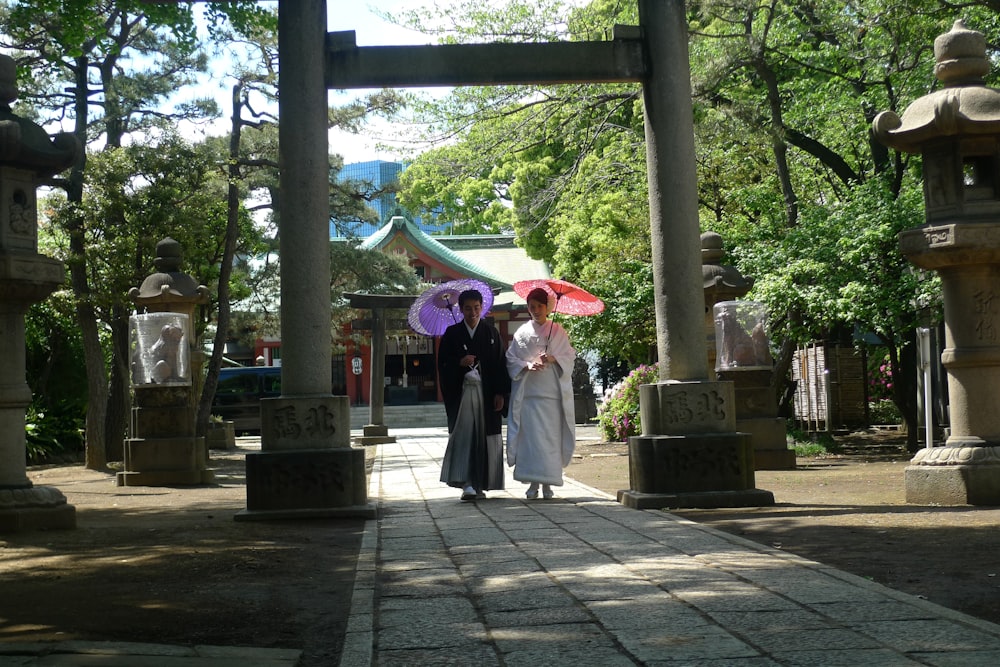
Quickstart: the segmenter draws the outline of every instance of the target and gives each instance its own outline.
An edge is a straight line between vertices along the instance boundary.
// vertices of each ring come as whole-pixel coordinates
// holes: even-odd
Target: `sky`
[[[416,45],[432,43],[431,37],[387,23],[372,13],[373,9],[385,12],[396,13],[410,6],[423,4],[422,0],[361,0],[356,3],[343,0],[328,2],[328,31],[355,30],[358,46]],[[377,159],[396,159],[403,156],[407,149],[403,146],[400,151],[379,151],[376,145],[379,136],[390,135],[395,128],[381,121],[377,121],[369,128],[371,132],[360,135],[354,135],[338,131],[331,132],[330,141],[331,151],[343,155],[346,163]],[[331,91],[331,102],[337,104],[360,95],[366,91]],[[434,94],[441,94],[443,89],[436,89]]]
[[[409,7],[424,4],[423,0],[328,0],[328,31],[355,31],[358,46],[418,45],[432,43],[432,39],[417,32],[406,30],[383,20],[375,14],[376,11],[397,13]],[[343,155],[345,164],[376,159],[397,160],[406,156],[410,148],[401,144],[396,148],[379,147],[380,140],[386,142],[401,127],[375,118],[359,135],[332,129],[329,139],[330,152]],[[224,116],[201,130],[191,129],[183,133],[191,139],[201,138],[204,134],[223,135],[228,132],[231,102],[229,98],[232,80],[225,76],[229,64],[222,60],[213,69],[218,73],[210,76],[191,92],[196,96],[209,96],[216,99]],[[363,90],[329,91],[330,104],[344,105],[368,92]],[[443,94],[446,89],[436,88],[432,94]]]

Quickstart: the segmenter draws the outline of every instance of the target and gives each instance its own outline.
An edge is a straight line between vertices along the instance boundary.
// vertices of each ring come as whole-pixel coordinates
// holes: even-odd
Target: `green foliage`
[[[170,2],[150,2],[143,0],[33,0],[29,2],[12,2],[11,23],[25,28],[38,25],[41,17],[45,17],[50,26],[50,33],[57,36],[63,51],[74,57],[81,55],[86,45],[98,42],[100,48],[107,50],[122,46],[108,34],[107,26],[116,21],[140,23],[145,22],[171,32],[177,41],[189,48],[197,44],[197,32],[192,3]],[[240,34],[251,34],[261,23],[274,23],[274,17],[254,0],[237,0],[224,3],[210,3],[203,11],[211,36],[217,34],[222,23],[228,20]]]
[[[66,228],[83,220],[87,245],[92,300],[107,319],[113,318],[112,309],[119,307],[131,310],[128,291],[142,283],[146,276],[155,271],[156,244],[167,236],[178,240],[184,253],[182,270],[193,275],[200,284],[211,285],[217,281],[226,221],[225,181],[217,177],[215,155],[204,146],[194,146],[177,137],[168,136],[158,141],[107,149],[88,158],[88,169],[92,179],[79,206],[66,201],[54,202],[53,221]],[[254,226],[245,211],[242,222],[243,236],[242,251],[254,248]],[[75,259],[63,248],[60,258],[70,262]]]
[[[49,412],[40,412],[34,404],[26,410],[26,459],[28,464],[38,464],[70,457],[76,458],[83,450],[84,444],[83,435],[85,415],[78,405],[66,404],[57,404]]]
[[[892,400],[886,399],[880,399],[869,402],[869,420],[871,424],[884,425],[898,425],[902,423],[902,416],[899,409]]]
[[[624,260],[619,264],[617,272],[594,276],[592,280],[583,284],[605,302],[605,311],[598,315],[585,317],[566,317],[559,320],[565,325],[573,340],[581,342],[586,348],[594,351],[603,357],[623,360],[630,366],[652,362],[655,349],[654,295],[651,263],[635,260]]]
[[[502,175],[503,166],[483,166],[469,152],[469,145],[448,146],[431,150],[421,155],[401,176],[398,200],[406,210],[425,214],[432,211],[451,224],[450,233],[461,234],[501,233],[513,231],[514,214],[503,191],[509,186],[509,180]]]
[[[789,424],[788,429],[788,439],[790,440],[797,457],[814,457],[837,453],[841,448],[833,437],[827,433],[807,433]]]
[[[803,206],[799,224],[791,229],[762,225],[727,229],[735,262],[744,274],[758,276],[749,298],[765,302],[773,314],[796,312],[800,318],[794,321],[777,317],[772,323],[772,339],[790,337],[803,343],[832,330],[839,322],[858,323],[890,344],[901,345],[906,332],[916,325],[915,303],[933,304],[937,298],[937,279],[914,269],[898,252],[897,235],[902,230],[921,224],[923,217],[920,191],[909,187],[897,198],[877,179],[852,188],[842,199],[823,205]]]
[[[867,358],[867,372],[870,399],[877,401],[891,398],[893,385],[891,370],[890,356],[888,352],[882,355],[870,353]]]
[[[59,291],[45,300],[31,306],[25,316],[25,361],[26,377],[39,411],[49,412],[59,405],[66,405],[78,412],[86,408],[86,392],[81,389],[86,385],[81,336],[74,317],[72,298],[67,291]]]
[[[74,319],[72,301],[67,292],[57,292],[46,300],[32,305],[25,316],[25,357],[26,377],[32,393],[32,404],[27,408],[26,431],[27,460],[31,463],[42,463],[54,456],[74,455],[83,450],[82,431],[86,408],[86,377],[80,332]]]
[[[607,391],[604,400],[598,410],[598,421],[603,436],[610,441],[627,441],[629,437],[641,433],[641,422],[639,406],[639,385],[655,383],[658,379],[658,364],[641,365],[635,369],[622,381]]]

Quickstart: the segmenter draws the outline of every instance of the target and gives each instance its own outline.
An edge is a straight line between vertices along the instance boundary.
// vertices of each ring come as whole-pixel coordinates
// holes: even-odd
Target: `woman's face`
[[[549,311],[547,302],[541,302],[533,299],[526,302],[531,319],[538,323],[543,323],[546,321]]]

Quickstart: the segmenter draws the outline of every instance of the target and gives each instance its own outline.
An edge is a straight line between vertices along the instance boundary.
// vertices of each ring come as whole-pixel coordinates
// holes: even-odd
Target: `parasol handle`
[[[446,293],[442,295],[447,307],[453,318],[453,322],[456,323],[459,321],[455,313],[455,305],[450,303],[450,295]]]
[[[552,319],[550,314],[549,322],[550,324],[549,331],[547,335],[545,349],[547,353],[547,347],[551,337],[552,327]],[[552,313],[553,314],[557,312],[559,300],[563,294],[556,292],[556,304],[553,308]]]

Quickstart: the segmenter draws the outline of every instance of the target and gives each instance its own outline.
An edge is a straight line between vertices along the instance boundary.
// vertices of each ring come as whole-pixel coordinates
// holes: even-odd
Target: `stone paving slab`
[[[0,667],[99,667],[216,667],[295,667],[301,657],[301,651],[286,649],[264,649],[252,647],[183,646],[125,642],[66,641],[62,642],[0,643]]]
[[[358,611],[341,665],[571,665],[575,667],[624,665],[725,667],[934,665],[964,667],[1000,664],[1000,626],[976,619],[812,561],[658,511],[627,509],[611,496],[569,479],[552,500],[525,500],[524,485],[507,478],[507,490],[487,492],[488,498],[472,504],[458,501],[459,492],[437,481],[448,434],[441,428],[401,433],[396,443],[380,445],[368,497],[378,499],[380,520],[368,524],[364,543],[374,554],[362,559],[374,581],[359,577],[352,614]]]

